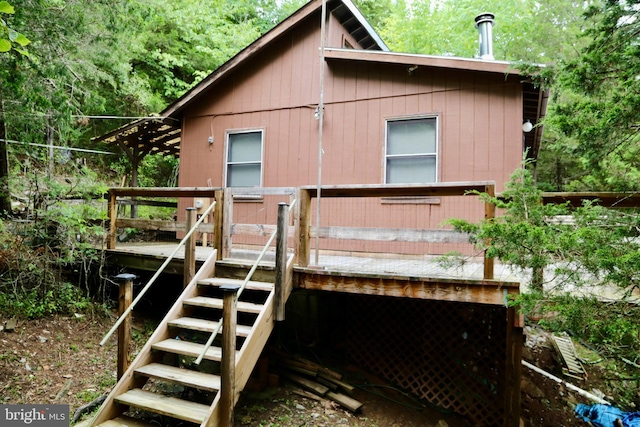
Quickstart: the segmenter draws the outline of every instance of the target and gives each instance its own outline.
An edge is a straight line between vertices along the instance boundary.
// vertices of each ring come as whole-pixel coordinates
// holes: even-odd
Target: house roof
[[[145,142],[154,144],[149,151],[179,156],[180,132],[176,125],[165,119],[178,119],[185,107],[203,94],[224,77],[234,71],[249,59],[310,16],[322,8],[322,0],[311,0],[275,27],[241,51],[205,78],[164,110],[160,115],[165,121],[165,127],[151,127],[151,123],[159,121],[145,119],[131,123],[96,139],[105,142],[115,142],[128,147]],[[326,60],[366,61],[389,64],[414,65],[448,69],[455,69],[482,72],[509,74],[520,76],[520,72],[510,62],[469,58],[399,53],[390,52],[386,45],[356,7],[351,0],[327,0],[327,9],[351,35],[363,49],[325,48],[324,56]],[[524,118],[537,125],[545,112],[548,93],[525,81],[523,85],[523,104]],[[536,126],[533,131],[525,134],[525,147],[529,148],[529,155],[537,158],[542,132],[542,126]],[[144,136],[151,128],[154,133],[154,139]]]
[[[180,113],[185,106],[204,92],[216,82],[234,70],[246,60],[263,49],[313,13],[319,11],[322,6],[322,0],[312,0],[299,9],[279,24],[236,55],[200,82],[162,112],[161,117],[174,117]],[[327,0],[327,8],[363,48],[368,50],[389,51],[389,49],[353,3],[349,0]]]
[[[156,118],[146,117],[148,118],[139,119],[122,126],[108,133],[92,139],[95,142],[101,142],[121,145],[120,146],[124,149],[128,156],[137,156],[152,153],[161,153],[165,155],[171,155],[178,158],[181,138],[181,128],[179,122],[171,119]]]

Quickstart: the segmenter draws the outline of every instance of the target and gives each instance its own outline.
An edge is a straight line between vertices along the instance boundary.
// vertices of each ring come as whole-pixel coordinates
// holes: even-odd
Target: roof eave
[[[413,65],[441,68],[488,72],[518,75],[523,75],[512,63],[505,61],[490,61],[481,59],[414,54],[378,51],[361,50],[334,48],[326,48],[324,57],[328,60],[349,60],[374,62],[415,66]]]

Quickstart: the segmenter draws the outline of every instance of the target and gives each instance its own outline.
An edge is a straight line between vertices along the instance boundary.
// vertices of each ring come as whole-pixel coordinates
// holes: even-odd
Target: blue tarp
[[[621,420],[624,427],[640,427],[640,412],[624,412],[617,408],[610,405],[598,404],[591,405],[579,404],[576,407],[575,411],[584,421],[591,422],[596,427],[615,427],[614,423],[617,419]]]

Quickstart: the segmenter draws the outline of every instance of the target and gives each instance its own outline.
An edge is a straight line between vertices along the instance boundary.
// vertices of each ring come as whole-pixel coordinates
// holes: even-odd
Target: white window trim
[[[428,114],[426,115],[415,115],[386,118],[384,124],[384,142],[383,171],[382,182],[387,185],[387,159],[390,157],[410,157],[406,155],[388,155],[388,131],[390,122],[404,121],[426,119],[435,119],[435,130],[436,140],[434,153],[415,153],[410,156],[434,156],[436,161],[435,179],[434,183],[440,182],[440,118],[438,114]]]
[[[224,165],[224,188],[228,187],[228,166],[231,164],[254,164],[257,162],[234,162],[230,163],[228,160],[229,152],[229,136],[245,133],[253,133],[260,132],[261,136],[260,173],[260,180],[259,187],[263,187],[264,171],[264,152],[265,128],[251,128],[249,129],[229,129],[225,131],[225,142]]]

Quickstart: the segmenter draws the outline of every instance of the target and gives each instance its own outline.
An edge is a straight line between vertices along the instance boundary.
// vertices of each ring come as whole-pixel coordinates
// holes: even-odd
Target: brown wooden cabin
[[[185,208],[215,201],[221,204],[207,229],[224,268],[235,261],[233,249],[250,251],[267,241],[267,227],[276,223],[277,203],[296,199],[291,240],[296,259],[291,303],[299,304],[303,312],[326,309],[335,312],[335,306],[318,306],[309,291],[335,291],[345,319],[351,358],[428,401],[454,410],[470,418],[475,425],[518,425],[521,330],[522,323],[514,309],[505,307],[505,296],[519,292],[517,284],[493,280],[493,268],[481,267],[481,276],[472,278],[463,272],[448,278],[430,277],[419,268],[428,262],[426,257],[457,251],[466,256],[476,255],[472,246],[456,237],[434,237],[438,232],[447,234],[446,218],[457,217],[478,220],[494,213],[475,197],[465,195],[465,189],[500,192],[514,170],[520,166],[525,149],[529,156],[537,156],[542,126],[523,133],[523,122],[538,125],[545,112],[547,95],[508,62],[473,58],[442,57],[391,52],[350,0],[327,0],[326,25],[322,25],[322,1],[312,0],[226,63],[162,112],[163,123],[179,123],[179,187],[186,190],[178,197],[178,222],[183,221]],[[328,264],[329,257],[372,259],[399,259],[403,256],[415,263],[403,272],[369,271],[361,262],[351,269]],[[128,134],[110,133],[112,140],[129,137],[130,157],[170,142],[175,150],[175,125],[170,126],[173,137],[148,137],[145,149],[134,129],[143,129],[146,121],[127,128]],[[134,190],[112,190],[112,202],[125,195],[145,195]],[[135,226],[123,219],[116,219],[112,208],[112,226]],[[320,49],[323,26],[326,35],[324,52]],[[147,195],[158,196],[169,193],[158,190]]]

